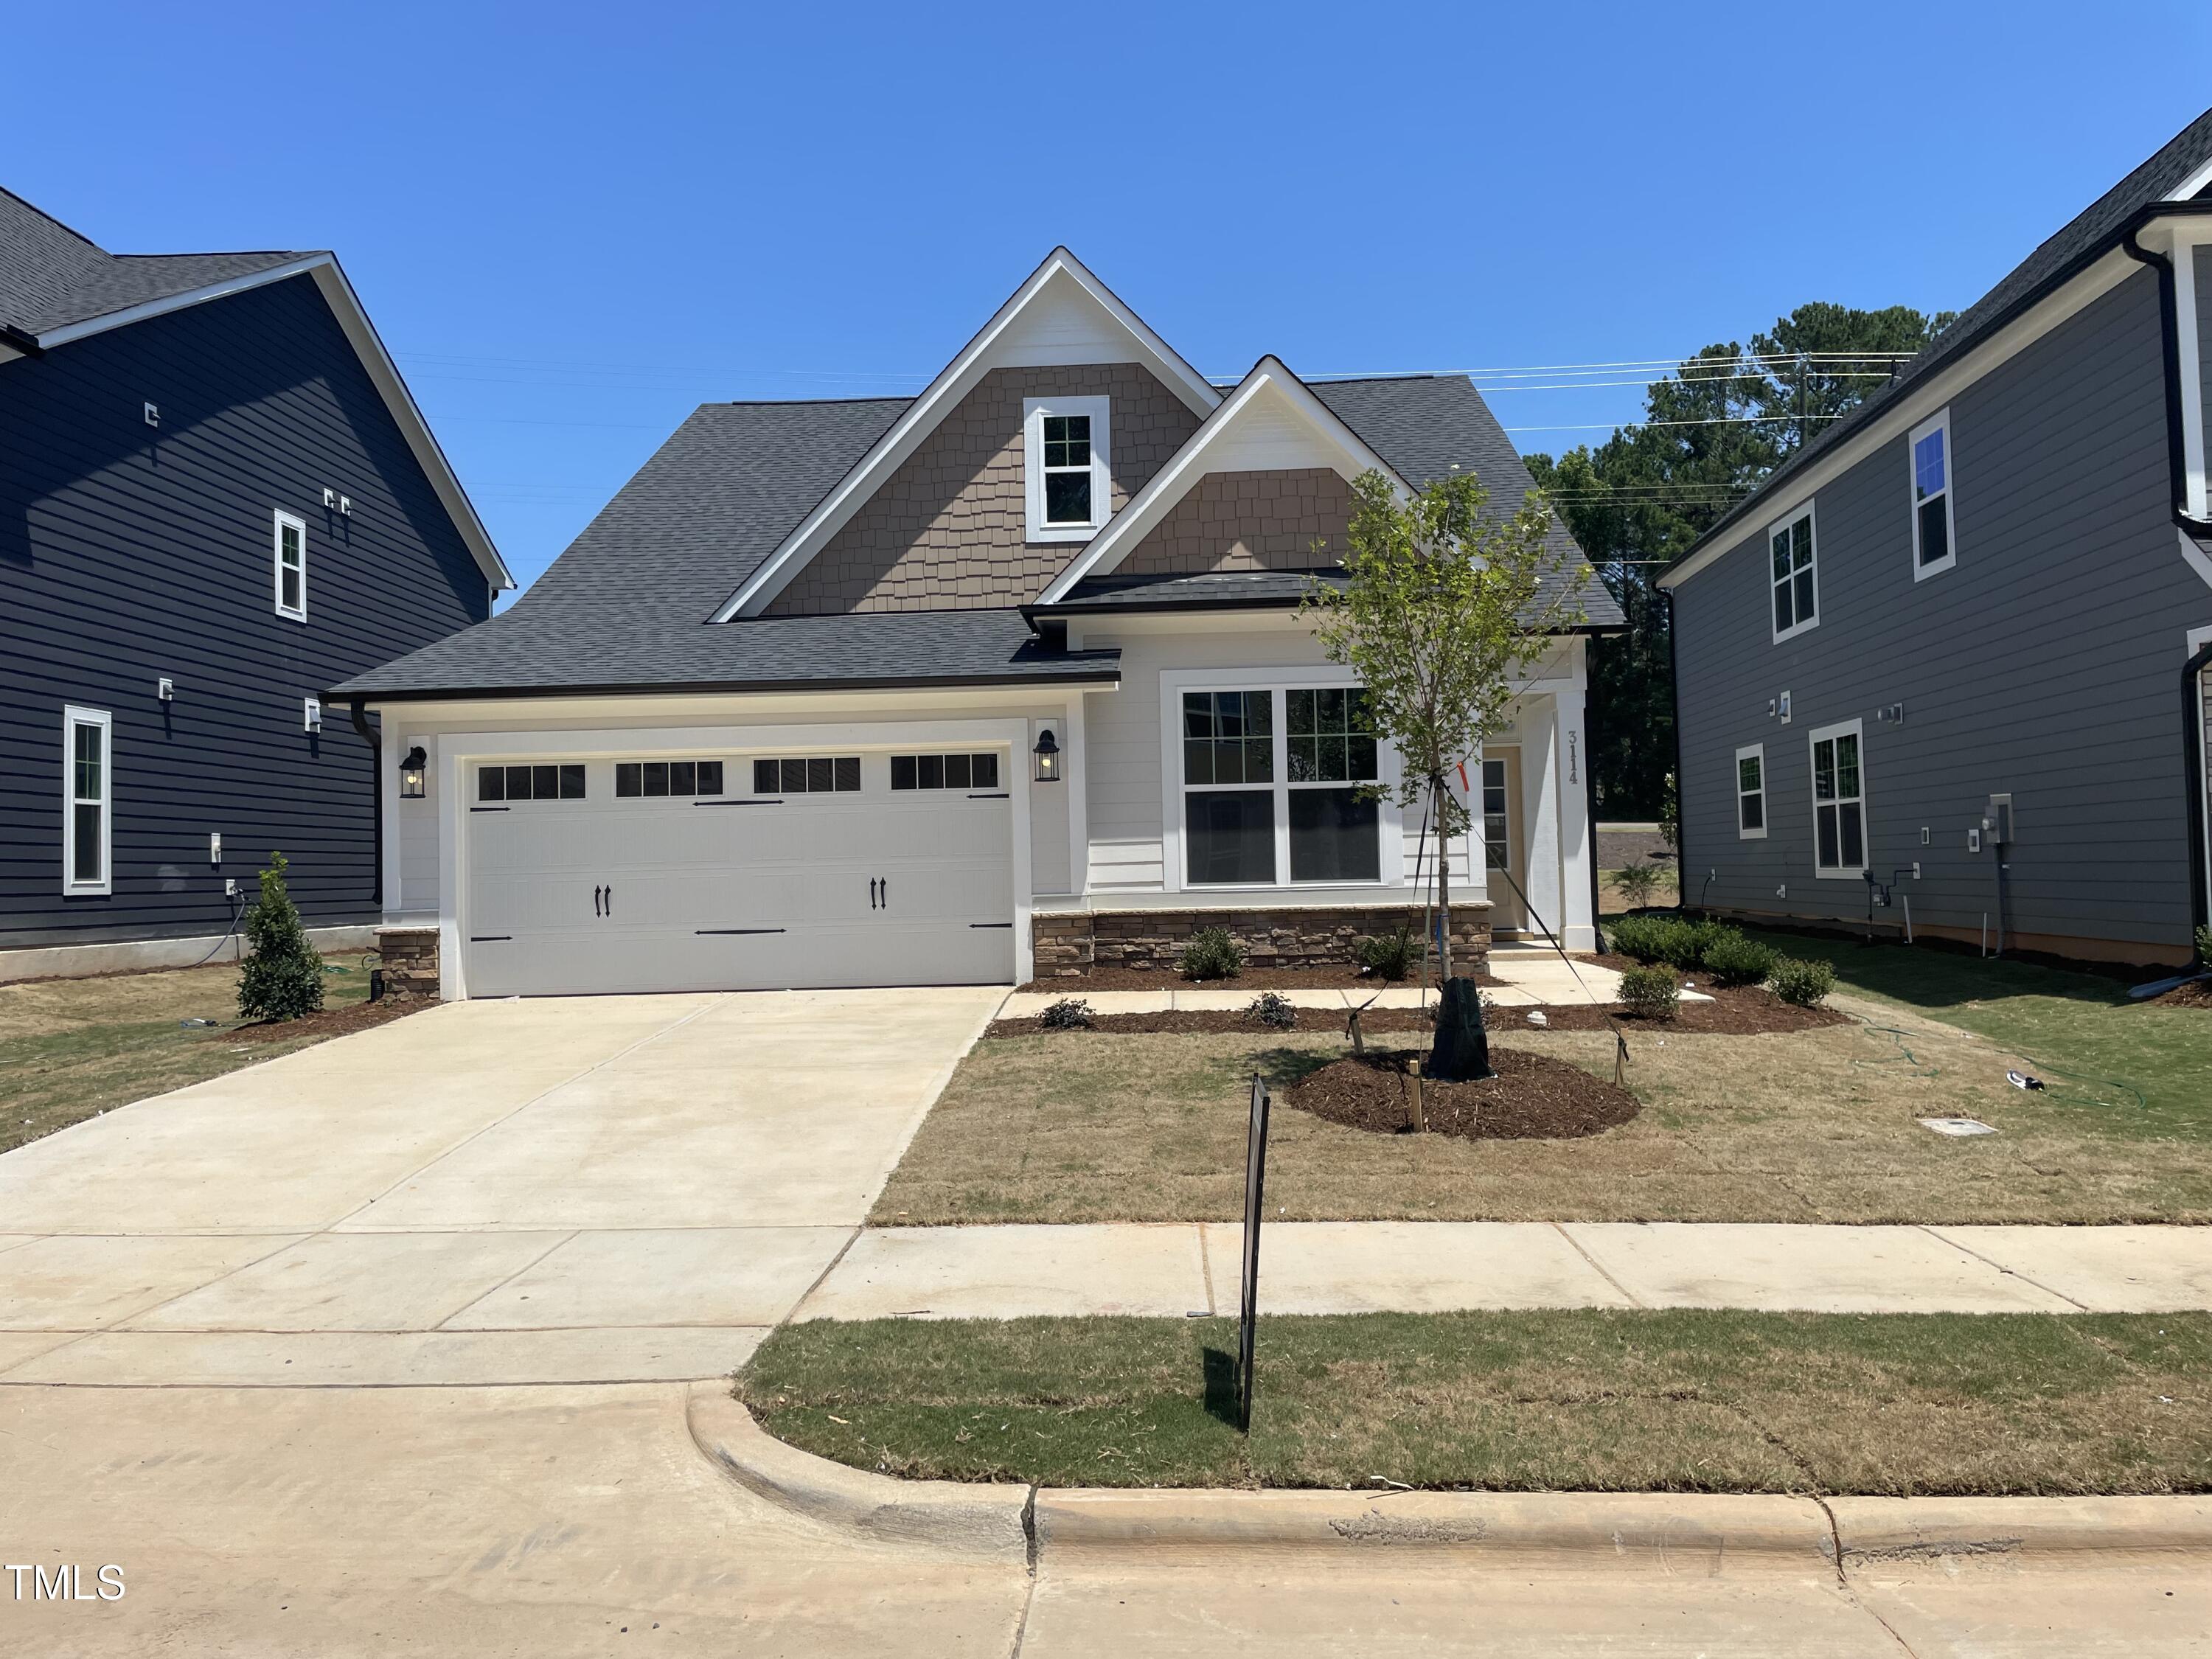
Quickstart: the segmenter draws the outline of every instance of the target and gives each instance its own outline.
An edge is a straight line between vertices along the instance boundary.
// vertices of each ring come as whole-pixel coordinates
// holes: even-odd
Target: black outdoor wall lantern
[[[418,744],[410,748],[401,762],[399,794],[405,799],[422,799],[426,793],[427,755],[423,747]]]
[[[1049,782],[1060,781],[1060,750],[1053,731],[1048,726],[1042,731],[1033,750],[1035,760],[1035,780],[1039,782]]]

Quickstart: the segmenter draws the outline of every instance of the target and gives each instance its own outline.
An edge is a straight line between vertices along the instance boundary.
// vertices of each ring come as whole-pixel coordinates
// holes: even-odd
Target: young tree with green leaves
[[[323,1004],[322,963],[309,939],[297,908],[289,896],[285,878],[288,860],[279,852],[271,853],[271,866],[259,873],[259,896],[246,918],[245,933],[253,951],[242,966],[239,993],[239,1011],[243,1018],[287,1021],[319,1011]]]
[[[1425,804],[1436,836],[1438,902],[1445,919],[1439,964],[1445,994],[1431,1074],[1489,1076],[1478,997],[1451,972],[1448,847],[1451,837],[1468,828],[1468,811],[1445,780],[1501,726],[1515,695],[1515,674],[1556,647],[1554,635],[1583,620],[1580,595],[1590,573],[1577,558],[1562,569],[1550,509],[1537,494],[1509,516],[1491,512],[1487,490],[1472,474],[1456,471],[1408,497],[1386,476],[1372,470],[1354,481],[1342,586],[1316,582],[1303,605],[1329,659],[1353,669],[1364,686],[1371,728],[1402,757],[1402,777],[1393,793],[1401,808]],[[1456,1016],[1471,1030],[1475,1058],[1455,1061],[1446,1025]]]

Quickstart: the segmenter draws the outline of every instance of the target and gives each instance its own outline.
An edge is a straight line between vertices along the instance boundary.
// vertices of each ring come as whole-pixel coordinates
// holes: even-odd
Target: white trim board
[[[334,255],[321,252],[264,270],[122,309],[44,332],[37,337],[42,349],[52,349],[90,336],[307,274],[312,276],[439,497],[495,592],[513,588],[516,584]]]
[[[1201,416],[1214,411],[1223,396],[1063,246],[1055,249],[823,500],[709,619],[717,623],[759,615],[990,369],[996,367],[1133,361],[1146,366]],[[1047,314],[1057,299],[1103,315],[1125,349],[1119,358],[1101,355],[1111,348]],[[1025,338],[1018,325],[1036,307],[1039,325]]]
[[[1403,478],[1273,355],[1263,356],[1171,459],[1045,590],[1037,604],[1055,605],[1087,576],[1110,573],[1209,471],[1227,470],[1269,470],[1327,463],[1349,480],[1369,470],[1379,471],[1410,495]],[[1319,447],[1292,454],[1278,444],[1237,451],[1237,439],[1261,414],[1288,412]]]

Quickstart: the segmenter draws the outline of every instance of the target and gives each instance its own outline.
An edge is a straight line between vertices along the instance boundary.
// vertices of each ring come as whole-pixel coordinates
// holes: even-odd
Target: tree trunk
[[[1450,951],[1452,925],[1449,907],[1448,820],[1443,811],[1445,785],[1440,774],[1431,778],[1433,807],[1439,834],[1438,888],[1442,917],[1440,996],[1435,1037],[1429,1061],[1423,1070],[1429,1078],[1449,1082],[1479,1080],[1492,1076],[1480,994],[1471,981],[1452,976]]]

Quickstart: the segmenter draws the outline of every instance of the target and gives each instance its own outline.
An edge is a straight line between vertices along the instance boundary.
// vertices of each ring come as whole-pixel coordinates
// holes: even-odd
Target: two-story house
[[[0,197],[0,978],[187,963],[225,948],[272,850],[290,859],[292,892],[325,945],[364,941],[380,915],[376,728],[325,715],[322,691],[338,678],[487,617],[508,574],[338,265],[327,252],[113,255],[11,194]]]
[[[1468,467],[1512,511],[1531,487],[1518,456],[1468,380],[1431,377],[1307,384],[1268,356],[1233,387],[1211,384],[1067,252],[1056,250],[917,398],[704,405],[695,413],[540,580],[501,617],[331,689],[384,720],[388,960],[411,938],[445,995],[1002,981],[1109,963],[1164,964],[1195,927],[1225,926],[1263,962],[1347,959],[1354,939],[1405,921],[1436,876],[1421,818],[1363,787],[1396,777],[1398,757],[1368,729],[1358,685],[1319,648],[1298,600],[1344,554],[1351,480],[1374,468],[1408,487]],[[1453,927],[1469,966],[1491,931],[1544,927],[1586,949],[1595,939],[1583,637],[1565,635],[1521,687],[1513,727],[1465,765],[1477,834],[1455,846]],[[1619,624],[1607,596],[1588,597],[1589,627]],[[1555,529],[1559,570],[1579,566],[1579,551]]]
[[[2212,662],[2212,507],[2208,507],[2206,441],[2212,382],[2212,112],[2206,113],[2039,248],[1875,396],[1796,453],[1660,579],[1673,604],[1685,902],[1761,920],[1874,925],[1877,930],[2127,963],[2185,963],[2207,911],[2207,665]]]

